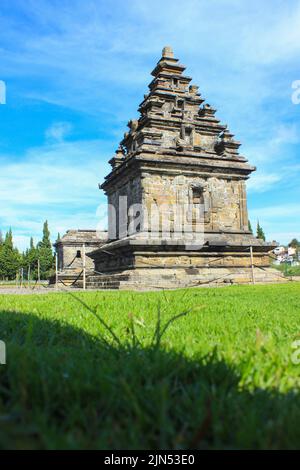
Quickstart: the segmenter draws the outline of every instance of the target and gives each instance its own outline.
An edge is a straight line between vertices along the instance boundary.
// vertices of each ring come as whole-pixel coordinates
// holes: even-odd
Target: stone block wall
[[[142,204],[142,190],[140,177],[133,177],[123,181],[115,187],[113,192],[108,193],[109,214],[108,215],[108,235],[109,239],[113,239],[124,238],[128,233],[132,226],[134,226],[133,217],[129,211],[135,204]],[[129,227],[130,222],[131,226]]]
[[[151,214],[151,207],[155,206],[159,208],[163,220],[169,219],[171,227],[174,220],[174,213],[166,206],[188,206],[188,204],[193,204],[193,188],[204,188],[202,206],[205,231],[248,231],[248,216],[247,212],[245,184],[243,180],[226,179],[214,177],[205,179],[194,175],[194,177],[181,175],[176,176],[156,174],[145,174],[142,179],[143,199],[148,214]],[[145,222],[145,227],[147,230],[147,225]],[[150,224],[149,220],[148,229]]]
[[[70,245],[62,244],[58,249],[59,266],[59,270],[62,271],[67,268],[70,268],[76,270],[80,270],[83,266],[83,262],[82,258],[76,258],[77,251],[80,251],[82,256],[83,249],[82,244],[74,244]],[[86,256],[86,267],[89,271],[94,269],[94,263],[92,259]],[[91,252],[98,248],[98,245],[94,245],[90,246],[87,245],[85,248],[86,255]]]

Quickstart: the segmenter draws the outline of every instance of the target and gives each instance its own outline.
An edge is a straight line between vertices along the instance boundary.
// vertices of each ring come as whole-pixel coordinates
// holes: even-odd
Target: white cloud
[[[299,204],[295,203],[285,203],[287,204],[271,205],[257,208],[249,210],[250,219],[253,223],[253,227],[258,219],[264,230],[268,240],[275,240],[280,243],[287,244],[294,238],[300,239],[300,230],[299,226],[300,208]]]
[[[272,174],[256,173],[251,176],[251,177],[247,182],[247,186],[248,190],[255,192],[265,192],[270,190],[274,185],[280,181],[281,181],[282,177],[280,174]]]
[[[300,143],[300,126],[295,123],[291,124],[277,124],[268,129],[263,137],[260,137],[254,140],[252,144],[246,144],[244,151],[251,163],[257,164],[260,168],[267,167],[274,168],[275,165],[279,165],[283,162],[286,164],[281,168],[284,170],[285,165],[287,164],[287,160],[290,154],[291,145],[292,146]]]
[[[99,192],[97,185],[103,178],[108,169],[108,165],[101,163],[101,156],[100,151],[103,141],[64,142],[49,144],[39,148],[29,149],[20,161],[13,160],[0,157],[1,168],[0,181],[0,198],[2,205],[2,214],[7,204],[13,203],[22,206],[34,205],[39,206],[46,204],[86,204],[93,200]]]
[[[260,141],[251,146],[246,146],[246,154],[251,164],[257,165],[257,171],[253,173],[247,183],[247,187],[250,193],[261,193],[273,191],[280,184],[285,185],[289,185],[293,180],[297,181],[297,176],[299,172],[300,168],[299,164],[295,162],[295,154],[298,153],[296,144],[300,141],[298,126],[296,124],[286,125],[281,124],[276,126],[266,142]]]
[[[24,252],[30,245],[30,236],[20,235],[13,234],[13,240],[14,246],[18,247],[18,249],[22,252]],[[34,241],[35,245],[39,240],[40,239],[36,239]]]
[[[95,141],[63,142],[52,144],[48,143],[41,147],[29,149],[19,162],[11,162],[11,159],[4,156],[0,157],[1,172],[0,177],[0,226],[4,232],[12,225],[18,245],[23,249],[26,239],[29,243],[30,236],[40,237],[44,220],[48,219],[52,235],[56,236],[57,232],[63,232],[70,228],[96,228],[98,219],[96,213],[98,205],[106,200],[103,194],[99,191],[98,183],[102,182],[109,169],[107,164],[101,163],[104,159],[100,151],[108,147],[103,141],[97,140]]]
[[[294,123],[289,125],[280,124],[276,130],[276,133],[270,141],[270,146],[274,149],[286,144],[296,144],[300,142],[300,137],[299,130],[298,126]]]
[[[151,1],[133,0],[129,2],[116,1],[113,15],[109,3],[90,0],[84,1],[61,2],[40,0],[24,4],[24,12],[30,15],[36,27],[30,33],[3,19],[2,30],[4,45],[8,30],[16,46],[9,50],[3,49],[2,68],[15,76],[42,77],[43,81],[48,80],[49,86],[36,89],[32,94],[48,101],[87,110],[105,109],[109,101],[119,102],[119,108],[112,107],[111,113],[119,112],[124,103],[114,94],[106,95],[106,89],[123,88],[125,97],[134,86],[141,90],[148,78],[154,58],[158,59],[162,47],[169,42],[174,46],[176,54],[187,60],[196,76],[207,84],[208,89],[219,84],[220,89],[230,90],[230,95],[243,90],[252,95],[251,104],[260,99],[262,93],[269,95],[271,91],[266,63],[284,60],[289,57],[296,59],[299,51],[299,25],[300,13],[299,2],[293,2],[289,5],[275,0],[272,5],[256,0],[250,4],[232,0],[205,1],[187,0],[183,8],[180,0]],[[213,30],[215,40],[210,39]],[[266,17],[270,26],[266,28]],[[155,16],[152,11],[160,11]],[[99,97],[98,103],[94,97]]]
[[[287,245],[289,243],[295,238],[296,238],[300,239],[300,235],[299,231],[297,236],[296,234],[298,233],[294,231],[278,232],[275,231],[271,233],[270,240],[274,240],[281,244]]]
[[[55,122],[47,129],[45,135],[46,139],[57,141],[61,141],[65,139],[71,132],[72,128],[71,124],[67,122]]]
[[[270,220],[275,218],[279,221],[289,218],[295,219],[295,222],[297,222],[296,218],[300,216],[300,205],[297,203],[291,203],[289,204],[275,205],[264,207],[262,207],[255,209],[255,215],[258,219],[262,218]]]
[[[252,52],[251,59],[257,63],[269,64],[280,61],[285,62],[294,58],[300,54],[300,2],[297,0],[289,2],[275,2],[274,8],[267,1],[266,6],[266,13],[269,13],[258,25],[250,26],[247,39],[248,49],[251,50],[251,42],[253,39],[253,32],[255,31],[257,35],[257,40],[259,40],[259,48],[252,48]]]

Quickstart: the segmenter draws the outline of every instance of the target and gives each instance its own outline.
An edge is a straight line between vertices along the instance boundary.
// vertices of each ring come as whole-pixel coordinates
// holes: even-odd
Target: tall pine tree
[[[253,235],[253,231],[252,226],[250,220],[248,220],[248,229]]]
[[[4,240],[3,238],[2,231],[0,231],[0,279],[3,279],[4,277],[4,268],[3,263],[2,252],[4,244]]]
[[[29,250],[28,248],[23,256],[23,263],[25,270],[26,268],[27,270],[30,265],[30,275],[31,279],[35,279],[36,280],[38,276],[38,251],[34,244],[33,238],[31,237],[30,241],[30,245]]]
[[[13,240],[12,229],[10,228],[8,232],[6,234],[5,238],[4,245],[10,249],[13,249]]]
[[[40,261],[40,266],[41,278],[46,279],[50,276],[54,267],[54,257],[52,249],[52,246],[50,238],[50,233],[48,225],[48,221],[45,221],[43,228],[43,236],[42,241],[38,243],[37,249],[38,253],[38,257]]]
[[[257,238],[262,240],[265,241],[266,239],[264,232],[261,226],[260,225],[259,220],[257,223]]]

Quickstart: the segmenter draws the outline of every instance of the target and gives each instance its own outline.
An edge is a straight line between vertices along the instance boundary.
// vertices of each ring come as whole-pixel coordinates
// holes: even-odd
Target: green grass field
[[[235,286],[146,293],[114,292],[86,292],[24,296],[0,295],[0,339],[7,343],[7,365],[0,365],[0,448],[83,449],[199,449],[262,448],[275,449],[300,448],[300,365],[294,365],[291,359],[293,342],[300,339],[300,282],[280,285],[260,286]],[[168,322],[176,315],[185,314],[171,322],[164,332]]]

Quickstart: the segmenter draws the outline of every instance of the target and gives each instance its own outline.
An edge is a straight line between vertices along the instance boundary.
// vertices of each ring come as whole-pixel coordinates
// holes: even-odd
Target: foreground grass
[[[300,448],[300,404],[299,389],[300,365],[293,365],[291,358],[293,341],[300,339],[300,282],[276,286],[233,286],[217,289],[193,289],[185,291],[142,293],[118,292],[96,292],[24,296],[0,295],[0,338],[7,344],[7,365],[0,367],[0,448],[100,448],[109,449],[252,448]],[[163,327],[172,316],[187,313],[170,324],[162,337]],[[95,309],[101,322],[89,309]],[[112,331],[104,327],[103,319]]]

